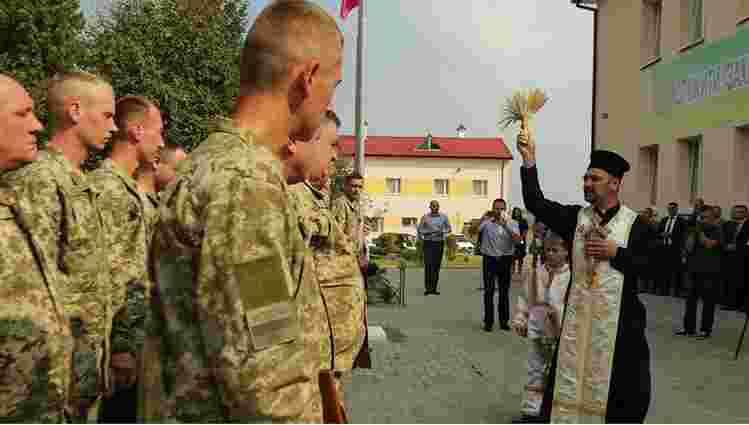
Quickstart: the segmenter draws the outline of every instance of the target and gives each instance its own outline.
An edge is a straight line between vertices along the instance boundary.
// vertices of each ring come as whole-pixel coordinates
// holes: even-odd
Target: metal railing
[[[399,301],[400,301],[399,305],[402,307],[406,307],[406,271],[407,265],[406,261],[401,260],[399,266]]]

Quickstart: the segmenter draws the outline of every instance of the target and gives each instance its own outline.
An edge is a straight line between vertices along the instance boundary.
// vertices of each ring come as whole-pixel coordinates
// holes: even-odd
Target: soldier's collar
[[[46,153],[51,159],[59,163],[71,176],[74,183],[80,186],[86,185],[86,178],[83,170],[76,170],[70,160],[64,156],[62,152],[52,147],[48,147],[42,151],[37,159],[37,161],[42,158],[42,154]]]
[[[102,167],[109,170],[123,181],[126,185],[130,189],[138,193],[137,184],[135,178],[127,173],[123,168],[119,166],[110,158],[108,158],[102,163]]]
[[[305,184],[318,199],[324,199],[327,195],[325,191],[320,190],[313,186],[310,182],[305,180],[304,184]]]
[[[233,120],[229,118],[225,117],[219,117],[215,119],[213,126],[213,130],[217,132],[222,132],[238,136],[243,142],[249,144],[253,144],[256,137],[254,133],[251,129],[242,128],[242,129],[235,127]]]

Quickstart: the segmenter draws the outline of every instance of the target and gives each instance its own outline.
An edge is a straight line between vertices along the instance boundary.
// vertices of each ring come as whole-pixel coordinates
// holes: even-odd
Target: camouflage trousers
[[[70,374],[70,355],[72,348],[72,340],[66,330],[56,333],[47,329],[42,329],[29,319],[0,318],[0,385],[0,422],[17,423],[21,422],[42,423],[64,423]]]
[[[109,342],[107,337],[89,334],[80,321],[73,319],[71,325],[73,329],[73,372],[70,390],[70,404],[72,412],[72,420],[76,423],[87,422],[89,417],[96,417],[97,413],[90,411],[102,394],[106,392],[109,386],[108,377]]]

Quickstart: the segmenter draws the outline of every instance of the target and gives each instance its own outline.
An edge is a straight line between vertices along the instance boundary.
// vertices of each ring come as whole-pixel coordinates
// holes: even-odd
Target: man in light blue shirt
[[[499,296],[497,308],[501,330],[510,330],[509,323],[510,318],[509,305],[509,289],[511,281],[511,269],[514,256],[515,244],[521,240],[518,223],[508,218],[506,202],[502,199],[495,199],[492,210],[483,217],[479,229],[479,237],[478,244],[480,253],[483,257],[482,264],[484,287],[484,330],[491,333],[494,322],[494,290],[496,286]]]
[[[430,213],[423,216],[420,221],[417,228],[417,233],[418,239],[422,241],[425,273],[425,296],[430,294],[439,295],[437,288],[446,237],[451,231],[451,227],[447,216],[439,212],[439,203],[435,200],[430,201]]]

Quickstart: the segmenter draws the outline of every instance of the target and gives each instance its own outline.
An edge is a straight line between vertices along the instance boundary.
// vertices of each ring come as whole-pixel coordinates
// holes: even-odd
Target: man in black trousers
[[[417,227],[417,236],[422,242],[424,262],[425,284],[425,290],[424,295],[439,295],[440,293],[437,289],[446,238],[452,232],[448,217],[444,214],[440,213],[440,205],[436,200],[432,200],[429,206],[430,212],[422,217]]]
[[[660,284],[655,291],[661,295],[670,295],[673,287],[673,296],[679,296],[681,292],[681,279],[684,269],[682,262],[682,251],[687,231],[687,221],[677,215],[679,206],[675,201],[668,204],[668,216],[663,218],[660,222],[658,228],[658,236],[660,244],[660,256],[662,260],[662,265],[660,268],[662,271]]]
[[[482,256],[482,264],[484,299],[484,331],[492,332],[494,321],[494,292],[496,287],[498,295],[497,311],[500,328],[506,331],[510,331],[509,292],[512,276],[512,265],[514,258],[516,243],[519,243],[522,237],[520,233],[518,223],[508,217],[506,201],[502,199],[496,199],[492,205],[492,210],[482,217],[479,232],[477,248]]]
[[[721,302],[724,306],[723,310],[738,310],[744,307],[746,294],[745,292],[747,239],[749,239],[749,226],[745,226],[749,212],[746,205],[740,205],[735,205],[732,210],[732,219],[724,224],[724,235],[726,239],[725,256],[725,263],[723,268],[724,276],[724,287],[723,296]]]
[[[645,334],[646,311],[637,294],[637,280],[650,268],[656,241],[654,230],[633,211],[620,203],[619,196],[623,176],[629,169],[629,163],[617,154],[607,151],[594,151],[584,178],[583,191],[589,206],[565,205],[546,199],[539,185],[534,146],[526,129],[518,137],[518,149],[523,159],[521,178],[525,206],[535,217],[573,245],[572,277],[564,314],[562,334],[556,349],[542,408],[544,420],[576,423],[611,422],[642,423],[646,417],[651,397],[650,353]],[[586,338],[588,344],[578,344],[580,338]]]

